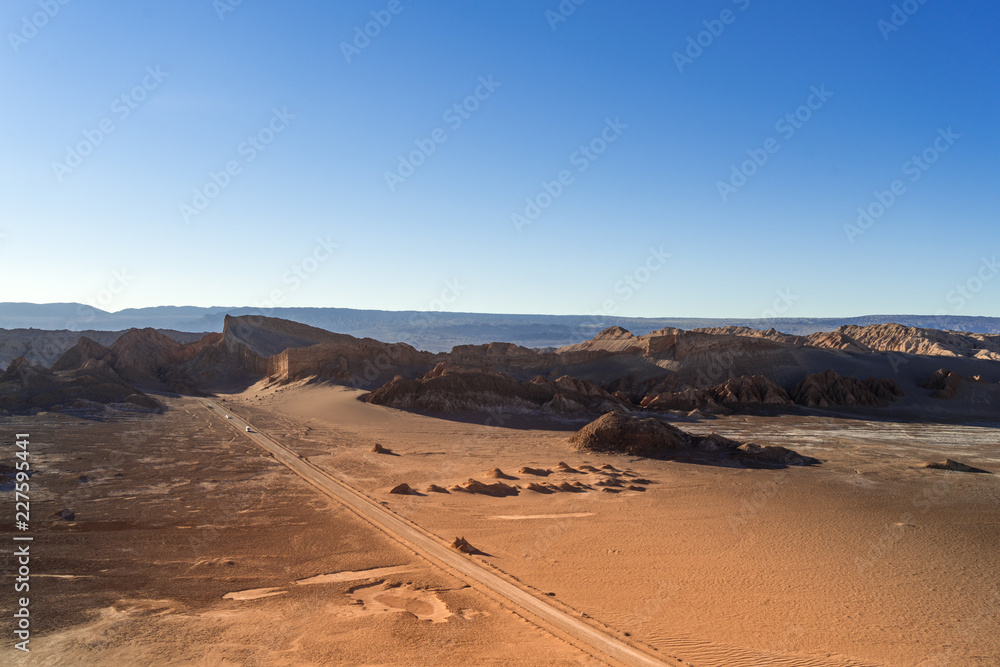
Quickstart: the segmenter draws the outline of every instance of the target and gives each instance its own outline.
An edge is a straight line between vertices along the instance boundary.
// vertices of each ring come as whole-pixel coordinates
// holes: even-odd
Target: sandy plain
[[[460,664],[472,655],[486,664],[520,664],[540,655],[553,664],[591,664],[584,653],[542,631],[424,561],[306,484],[194,399],[173,399],[164,415],[97,422],[50,414],[0,419],[0,433],[29,433],[37,473],[31,477],[31,630],[30,655],[15,650],[6,639],[0,653],[2,664],[49,665],[319,665]],[[13,494],[5,492],[2,557],[6,575],[12,559]],[[0,615],[11,618],[12,596],[4,595]],[[75,513],[73,522],[57,518],[63,508]]]
[[[789,447],[824,461],[820,466],[776,470],[713,466],[575,452],[567,441],[580,422],[540,425],[492,415],[448,420],[359,403],[357,390],[303,384],[268,388],[262,384],[228,401],[302,454],[442,537],[462,536],[490,556],[483,559],[557,601],[602,622],[618,632],[696,665],[785,664],[988,665],[1000,661],[1000,567],[1000,488],[997,475],[959,473],[921,468],[922,462],[955,458],[989,470],[1000,470],[1000,432],[992,425],[909,423],[814,416],[730,417],[680,425],[688,430]],[[609,464],[650,481],[645,492],[540,494],[523,491],[516,497],[496,498],[461,493],[394,496],[386,492],[403,481],[421,492],[430,483],[448,487],[471,478],[491,483],[485,473],[497,466],[523,486],[537,479],[517,472],[522,466],[554,469],[562,461],[575,468]],[[554,474],[546,479],[595,481],[595,473]],[[370,453],[375,441],[399,456]]]
[[[468,556],[504,573],[560,608],[586,617],[609,633],[691,665],[992,665],[1000,662],[1000,489],[997,476],[924,469],[919,464],[948,457],[994,471],[1000,470],[1000,432],[993,425],[909,424],[816,416],[732,417],[680,425],[692,431],[786,446],[822,460],[821,466],[768,469],[714,466],[577,452],[566,441],[581,422],[540,422],[493,415],[445,419],[360,403],[357,390],[300,382],[221,396],[220,404],[316,465],[445,540],[463,536],[486,555]],[[0,420],[0,431],[31,433],[39,471],[32,479],[34,524],[39,538],[32,584],[38,603],[31,664],[594,664],[589,655],[521,619],[502,605],[427,563],[309,486],[194,399],[173,398],[165,415],[102,423],[49,414]],[[495,466],[517,479],[507,484],[578,482],[592,487],[582,492],[534,493],[500,498],[458,492],[400,496],[387,491],[404,482],[422,493],[430,483],[448,487],[485,476]],[[605,493],[595,486],[601,465],[611,465],[644,490]],[[554,469],[561,461],[578,470],[539,477],[517,473],[523,467]],[[77,513],[72,523],[53,517],[64,507]],[[393,454],[372,453],[377,442]]]

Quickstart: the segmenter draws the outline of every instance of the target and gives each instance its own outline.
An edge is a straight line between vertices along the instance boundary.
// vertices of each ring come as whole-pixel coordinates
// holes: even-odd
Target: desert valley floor
[[[730,416],[679,424],[685,430],[789,447],[822,463],[778,469],[688,463],[576,451],[567,440],[585,421],[425,416],[361,402],[355,389],[302,381],[217,395],[218,411],[197,398],[163,396],[167,412],[98,422],[50,412],[0,418],[0,432],[30,432],[38,472],[32,479],[36,539],[32,575],[32,665],[603,664],[583,646],[520,617],[495,597],[434,565],[317,490],[260,448],[222,414],[228,411],[355,489],[449,543],[461,536],[482,553],[465,556],[601,630],[674,665],[995,665],[1000,658],[1000,487],[997,476],[921,468],[925,461],[952,459],[999,471],[997,425],[907,423],[818,416]],[[516,496],[496,497],[454,489],[470,479],[496,483],[496,467],[520,490]],[[404,482],[420,495],[391,495],[388,490]],[[10,646],[3,647],[3,663],[21,665]],[[612,468],[621,486],[602,486]],[[524,468],[552,470],[546,477],[519,472]],[[549,485],[539,492],[526,489],[531,482]],[[0,613],[9,618],[10,597]]]

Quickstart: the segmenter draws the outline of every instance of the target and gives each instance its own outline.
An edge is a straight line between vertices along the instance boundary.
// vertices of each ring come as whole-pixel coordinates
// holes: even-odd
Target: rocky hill
[[[33,366],[22,356],[12,362],[0,376],[0,413],[28,414],[42,410],[63,411],[86,416],[94,416],[110,409],[122,412],[159,412],[164,408],[157,400],[137,390],[119,376],[105,360],[91,358],[84,360],[78,367],[57,371],[53,371],[40,366]]]
[[[663,459],[729,459],[741,462],[780,467],[788,465],[807,465],[818,462],[814,459],[803,456],[791,450],[776,446],[761,446],[751,443],[740,443],[713,433],[706,436],[694,435],[654,418],[640,418],[619,413],[608,413],[584,427],[570,438],[570,443],[580,450],[604,453],[622,453],[634,456]]]
[[[614,410],[629,410],[625,403],[591,383],[564,376],[552,381],[540,376],[528,382],[515,380],[506,374],[481,368],[473,369],[458,367],[442,361],[432,371],[417,379],[408,379],[398,376],[377,390],[362,397],[366,402],[402,409],[442,413],[461,412],[478,413],[496,411],[511,413],[536,413],[540,411],[575,415],[598,414]]]
[[[640,403],[643,407],[661,410],[679,410],[686,411],[697,410],[714,413],[742,410],[793,406],[794,402],[785,390],[767,377],[760,375],[736,377],[708,389],[690,389],[659,393],[655,395],[651,393],[642,399]]]
[[[904,326],[896,324],[886,324],[863,327],[853,326],[841,326],[836,332],[862,346],[867,351],[890,352],[902,352],[916,355],[977,358],[987,360],[1000,361],[1000,335],[945,331]]]
[[[49,366],[66,351],[76,345],[81,337],[85,337],[104,346],[110,346],[124,334],[124,330],[107,331],[99,330],[72,331],[68,330],[12,329],[0,329],[0,369],[5,368],[13,359],[24,356],[31,365]],[[181,344],[195,341],[203,337],[205,333],[192,333],[166,329],[157,329],[158,332]],[[0,326],[7,324],[1,317]]]
[[[845,377],[832,370],[806,376],[789,393],[796,403],[809,407],[881,407],[903,396],[903,391],[894,380],[882,378],[869,378],[863,381],[852,377]]]

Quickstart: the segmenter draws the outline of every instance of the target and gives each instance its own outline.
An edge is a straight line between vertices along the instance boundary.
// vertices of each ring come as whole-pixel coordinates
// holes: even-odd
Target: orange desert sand
[[[1000,469],[995,432],[992,428],[787,415],[768,418],[738,415],[681,425],[691,433],[785,447],[823,463],[775,469],[679,462],[580,451],[568,440],[586,421],[520,423],[424,416],[361,402],[358,390],[301,381],[279,386],[262,382],[238,394],[218,394],[219,411],[200,399],[161,397],[167,412],[96,423],[53,413],[0,419],[5,433],[29,427],[38,462],[59,473],[37,481],[33,507],[40,549],[33,571],[33,665],[604,664],[580,641],[513,612],[498,596],[438,567],[326,496],[269,455],[222,414],[228,413],[448,544],[462,537],[477,551],[470,558],[568,614],[670,665],[996,665],[1000,659],[1000,521],[998,476],[924,467],[924,463],[955,458],[990,470]],[[496,484],[513,487],[516,496],[468,492]],[[2,648],[4,664],[30,663]],[[414,494],[388,493],[405,483]],[[58,516],[63,508],[76,514],[70,522]]]

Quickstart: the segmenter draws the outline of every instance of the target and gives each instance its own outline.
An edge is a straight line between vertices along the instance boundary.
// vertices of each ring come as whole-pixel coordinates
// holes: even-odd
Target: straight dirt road
[[[680,659],[653,655],[652,651],[628,643],[612,636],[582,619],[558,608],[531,592],[492,572],[474,559],[454,550],[439,538],[413,524],[294,453],[211,399],[203,398],[202,402],[210,410],[226,421],[272,455],[281,463],[327,495],[343,504],[362,518],[389,535],[436,566],[460,578],[523,617],[598,658],[614,664],[644,666],[684,663]]]

